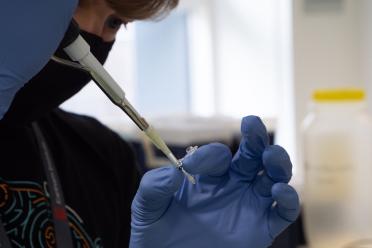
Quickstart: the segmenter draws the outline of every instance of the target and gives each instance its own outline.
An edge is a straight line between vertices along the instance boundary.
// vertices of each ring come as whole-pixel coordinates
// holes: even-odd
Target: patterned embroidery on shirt
[[[2,215],[2,220],[8,236],[12,243],[13,247],[48,248],[52,248],[56,247],[56,243],[51,210],[47,190],[39,184],[32,182],[23,182],[19,181],[9,182],[5,182],[0,179],[0,212]],[[103,246],[100,238],[92,240],[84,229],[82,221],[72,208],[66,207],[70,227],[72,231],[73,240],[75,240],[75,247],[82,248],[100,248]]]

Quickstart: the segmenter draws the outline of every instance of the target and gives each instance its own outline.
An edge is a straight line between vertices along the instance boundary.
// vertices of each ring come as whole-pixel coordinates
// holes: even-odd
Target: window
[[[131,102],[145,118],[182,114],[190,114],[208,117],[218,115],[229,116],[236,118],[252,114],[258,115],[274,123],[283,116],[283,106],[286,100],[282,92],[290,87],[283,84],[290,82],[288,70],[290,68],[289,35],[283,42],[283,30],[288,34],[289,21],[283,21],[283,14],[289,20],[289,1],[265,0],[258,1],[250,0],[191,0],[184,3],[166,18],[157,22],[140,22],[130,25],[127,30],[121,30],[105,67],[122,86]],[[128,120],[120,110],[112,105],[94,84],[90,84],[79,94],[63,105],[66,109],[95,116],[106,124]]]

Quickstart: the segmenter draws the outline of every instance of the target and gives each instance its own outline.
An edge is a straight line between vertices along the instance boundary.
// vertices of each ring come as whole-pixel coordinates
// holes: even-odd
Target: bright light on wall
[[[216,3],[215,23],[216,27],[215,41],[216,39],[216,71],[218,92],[217,93],[219,101],[218,111],[226,115],[239,116],[250,114],[256,114],[265,117],[277,117],[278,113],[278,98],[280,61],[279,56],[279,35],[280,25],[277,0],[235,0],[231,1],[219,0]]]

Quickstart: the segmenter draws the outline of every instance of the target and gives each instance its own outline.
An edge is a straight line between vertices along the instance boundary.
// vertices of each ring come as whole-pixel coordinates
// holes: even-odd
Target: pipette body
[[[96,83],[112,102],[124,111],[133,122],[140,128],[156,147],[164,153],[164,154],[171,162],[175,166],[186,176],[191,183],[195,184],[195,178],[183,169],[182,162],[177,159],[160,136],[155,130],[136,110],[130,103],[125,96],[125,92],[121,88],[90,51],[90,47],[86,41],[79,35],[71,44],[64,48],[64,50],[71,59],[77,62],[81,65],[79,69],[83,69],[89,72]]]

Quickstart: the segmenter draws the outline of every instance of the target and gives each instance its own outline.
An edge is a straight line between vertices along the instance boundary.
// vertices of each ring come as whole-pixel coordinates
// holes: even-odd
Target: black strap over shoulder
[[[32,126],[36,139],[38,145],[41,158],[44,169],[47,179],[53,216],[53,220],[56,238],[56,243],[58,248],[72,248],[74,247],[72,239],[71,231],[69,227],[69,223],[67,217],[67,212],[65,207],[65,203],[62,190],[60,181],[53,159],[52,155],[47,144],[47,142],[38,124],[35,121]],[[0,218],[0,248],[12,248],[11,242],[7,234],[5,229],[5,225]]]

